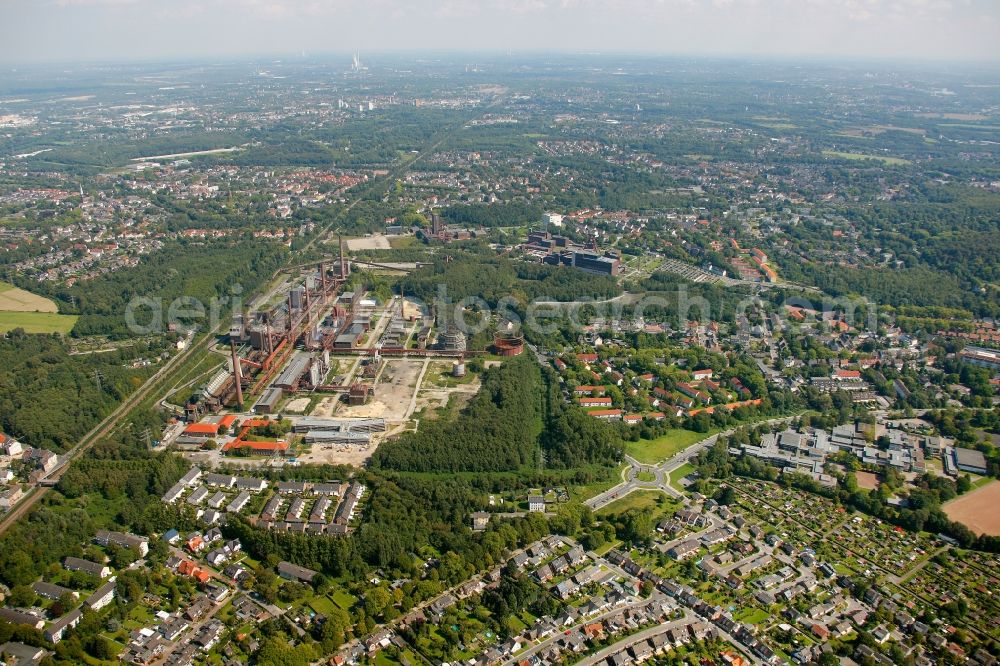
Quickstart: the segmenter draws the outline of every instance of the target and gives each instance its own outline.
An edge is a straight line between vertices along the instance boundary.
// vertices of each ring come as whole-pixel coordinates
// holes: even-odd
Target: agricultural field
[[[851,160],[875,160],[880,161],[889,166],[905,165],[910,163],[909,160],[894,157],[864,154],[860,153],[833,151],[831,150],[824,150],[823,155],[827,157]]]
[[[54,301],[21,289],[5,282],[0,282],[0,333],[5,333],[20,327],[26,332],[45,334],[50,333],[69,334],[78,318],[74,315],[59,315],[57,305]]]
[[[56,313],[58,309],[54,301],[21,289],[5,282],[0,282],[0,310],[4,311]]]
[[[994,536],[1000,536],[1000,512],[996,511],[1000,503],[1000,481],[994,480],[988,484],[966,493],[944,505],[943,509],[950,519],[964,524],[978,534],[986,534]]]
[[[73,329],[78,317],[74,315],[64,315],[48,312],[14,311],[0,311],[0,333],[6,333],[17,328],[23,329],[26,333],[41,334],[58,333],[65,336]]]

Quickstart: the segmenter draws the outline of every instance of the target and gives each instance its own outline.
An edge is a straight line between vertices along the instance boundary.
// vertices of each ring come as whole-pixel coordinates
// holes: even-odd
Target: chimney
[[[236,390],[236,397],[238,409],[242,411],[243,407],[243,398],[241,382],[242,381],[242,377],[240,361],[238,357],[234,340],[230,339],[231,347],[231,353],[235,386]]]

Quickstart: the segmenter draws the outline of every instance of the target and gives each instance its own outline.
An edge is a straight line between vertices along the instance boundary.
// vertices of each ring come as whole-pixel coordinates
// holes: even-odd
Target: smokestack
[[[340,260],[340,277],[345,280],[347,276],[346,262],[345,257],[345,247],[342,235],[340,235],[339,238]]]
[[[293,329],[292,310],[292,297],[290,291],[288,296],[287,321],[287,328],[289,333],[291,333]]]
[[[327,288],[326,277],[326,273],[325,262],[320,261],[319,264],[319,270],[320,274],[321,286],[323,294],[325,294]]]
[[[241,382],[242,381],[240,361],[238,357],[234,340],[230,339],[231,347],[231,353],[236,393],[236,397],[238,409],[242,412],[243,406],[243,398]]]

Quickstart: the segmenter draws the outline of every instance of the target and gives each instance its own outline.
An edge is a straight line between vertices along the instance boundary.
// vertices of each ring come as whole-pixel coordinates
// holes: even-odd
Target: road
[[[631,608],[636,608],[647,604],[650,599],[642,599],[637,601],[613,608],[562,631],[554,634],[541,642],[503,662],[504,666],[520,663],[525,660],[530,660],[531,656],[548,648],[570,633],[581,630],[584,625],[601,622]]]
[[[579,666],[592,666],[604,662],[609,656],[633,645],[647,640],[668,630],[687,626],[694,623],[697,619],[691,612],[685,609],[685,615],[683,619],[656,625],[629,636],[576,663]]]
[[[679,499],[683,495],[669,484],[670,474],[688,462],[703,450],[714,445],[719,437],[727,437],[735,433],[736,427],[708,437],[677,453],[673,456],[655,465],[644,464],[629,456],[624,456],[629,465],[625,481],[595,496],[585,500],[584,504],[592,510],[596,511],[633,492],[641,490],[658,491]],[[763,423],[770,425],[787,422],[798,418],[798,415],[767,420]],[[637,476],[642,470],[655,475],[655,481],[640,481]]]
[[[48,482],[57,482],[73,462],[99,441],[112,433],[122,418],[141,402],[179,365],[197,349],[207,350],[214,342],[215,334],[221,326],[220,321],[199,344],[189,344],[185,349],[169,360],[159,369],[137,390],[129,396],[112,412],[87,433],[77,444],[62,455],[63,462],[44,479]],[[34,506],[52,488],[41,486],[28,494],[0,520],[0,536],[19,519],[30,511]]]

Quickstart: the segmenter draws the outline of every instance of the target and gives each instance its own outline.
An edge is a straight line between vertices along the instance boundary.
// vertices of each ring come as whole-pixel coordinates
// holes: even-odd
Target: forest
[[[519,358],[484,372],[481,389],[463,411],[461,417],[453,420],[422,420],[420,430],[382,444],[372,457],[372,467],[408,471],[434,472],[485,471],[512,471],[535,462],[538,454],[537,443],[542,424],[541,419],[542,408],[538,399],[541,380],[538,365],[526,357]]]
[[[70,447],[142,383],[152,370],[148,368],[132,369],[122,366],[148,352],[145,345],[139,344],[133,347],[100,354],[70,355],[59,336],[29,335],[16,330],[0,338],[0,429],[28,445],[60,452]]]
[[[517,202],[510,202],[501,204],[477,204],[449,206],[441,211],[441,217],[449,224],[465,227],[505,227],[531,225],[538,224],[544,211],[540,205]]]
[[[522,355],[484,373],[482,387],[457,419],[449,420],[423,420],[419,430],[382,444],[373,456],[373,468],[412,472],[512,472],[527,467],[542,467],[542,455],[550,468],[567,469],[597,464],[613,465],[622,458],[623,443],[618,430],[604,422],[587,416],[582,410],[566,404],[561,395],[555,374],[549,369],[541,370],[530,356]]]

